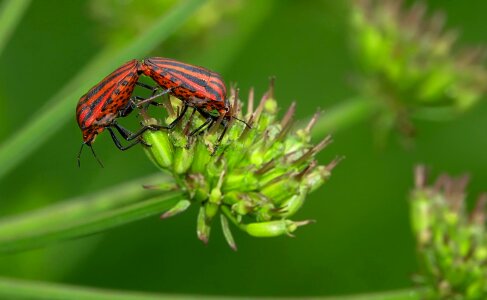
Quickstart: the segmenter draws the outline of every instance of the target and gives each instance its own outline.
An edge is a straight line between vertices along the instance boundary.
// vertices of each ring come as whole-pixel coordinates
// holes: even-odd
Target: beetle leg
[[[221,135],[220,136],[217,141],[218,144],[221,142],[226,132],[227,132],[228,126],[224,126],[224,128]]]
[[[143,98],[137,96],[131,97],[126,107],[119,111],[118,114],[119,117],[125,117],[131,113],[136,106],[135,104],[135,100],[140,99],[138,98],[143,99]]]
[[[136,104],[138,108],[142,107],[143,105],[148,103],[152,105],[159,106],[163,104],[156,101],[155,100],[155,99],[171,92],[172,92],[173,88],[168,88],[170,89],[163,90],[163,91],[156,94],[155,91],[153,92],[152,96],[137,102]]]
[[[188,106],[185,102],[184,105],[184,106],[181,112],[176,119],[167,126],[167,130],[168,129],[172,130],[179,122],[185,114],[188,108]]]
[[[133,133],[125,128],[123,127],[115,121],[110,125],[113,127],[118,131],[125,140],[130,141],[135,139],[139,137],[148,130],[155,131],[166,128],[165,126],[153,125],[148,125],[143,127],[139,130],[137,132]]]
[[[212,117],[208,117],[203,124],[194,130],[190,133],[190,136],[193,136],[197,134],[198,133],[202,132],[203,130],[206,126],[211,127],[212,124],[213,126],[213,121],[214,121]]]
[[[137,100],[138,101],[133,101],[134,105],[139,108],[144,104],[148,104],[156,106],[161,106],[162,104],[153,100],[155,99],[166,94],[171,92],[172,91],[174,87],[173,88],[169,88],[159,93],[156,93],[162,88],[160,87],[150,86],[150,85],[140,82],[136,82],[136,85],[147,89],[153,92],[149,98],[144,98],[136,96],[135,96],[133,100]]]
[[[141,140],[137,140],[134,142],[126,146],[123,146],[113,131],[111,127],[107,127],[107,129],[109,132],[111,136],[113,141],[118,149],[124,151],[132,147],[137,144],[141,143]]]

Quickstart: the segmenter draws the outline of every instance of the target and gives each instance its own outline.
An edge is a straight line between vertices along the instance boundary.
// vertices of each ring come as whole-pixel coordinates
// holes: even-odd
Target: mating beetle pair
[[[162,128],[172,129],[186,112],[188,107],[192,107],[207,119],[202,126],[194,132],[210,126],[220,117],[225,128],[222,137],[225,131],[229,119],[233,118],[229,103],[226,97],[226,87],[220,75],[205,68],[184,63],[172,59],[157,57],[152,57],[142,61],[132,60],[126,63],[107,76],[80,98],[76,111],[77,121],[83,135],[83,142],[78,157],[78,165],[83,146],[87,145],[93,150],[92,145],[97,135],[105,129],[108,130],[116,146],[121,150],[125,150],[141,142],[140,135],[149,130],[158,130]],[[127,116],[135,107],[139,107],[143,104],[158,104],[153,100],[167,92],[183,101],[183,109],[175,121],[168,126],[145,126],[133,134],[116,122],[117,118]],[[136,85],[152,90],[152,96],[146,99],[132,95]],[[160,88],[155,88],[139,82],[139,77],[143,74],[148,76],[158,84]],[[114,129],[127,141],[136,140],[127,146],[121,144],[113,129]],[[161,88],[162,92],[157,93]]]

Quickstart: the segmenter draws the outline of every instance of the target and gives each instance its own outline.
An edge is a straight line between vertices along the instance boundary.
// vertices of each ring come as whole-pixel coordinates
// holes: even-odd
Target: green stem
[[[221,206],[221,209],[224,214],[232,223],[243,231],[245,232],[246,230],[246,225],[238,221],[237,220],[231,212],[228,207],[224,206]]]
[[[120,50],[116,50],[110,47],[105,49],[97,56],[76,76],[51,99],[47,103],[44,110],[33,114],[32,120],[23,128],[19,131],[14,133],[11,138],[3,143],[0,147],[0,178],[4,176],[25,158],[33,152],[68,121],[72,119],[77,100],[105,74],[109,73],[126,60],[142,56],[147,54],[164,40],[173,32],[183,25],[201,5],[205,0],[188,0],[183,2],[157,21],[142,35]]]
[[[356,97],[342,102],[328,110],[325,110],[312,131],[312,135],[315,137],[321,137],[332,132],[345,129],[355,124],[363,121],[372,116],[379,108],[377,101]]]
[[[153,294],[134,292],[108,290],[82,287],[49,283],[45,283],[6,278],[0,278],[0,298],[5,299],[18,300],[22,299],[37,300],[46,300],[59,299],[68,300],[72,299],[81,300],[106,300],[110,299],[127,300],[153,300],[176,299],[182,300],[189,299],[244,299],[240,297],[193,295]],[[403,290],[390,292],[371,294],[349,296],[329,297],[314,297],[308,299],[337,300],[415,300],[420,299],[419,294],[413,290]]]
[[[367,294],[353,295],[348,295],[333,297],[316,298],[314,299],[331,300],[418,300],[422,299],[421,294],[418,290],[412,289],[408,289],[406,290],[390,291],[374,293]]]
[[[1,55],[5,47],[13,32],[19,23],[22,17],[29,6],[31,0],[5,0],[3,4],[0,8],[0,55]]]
[[[181,192],[169,192],[161,195],[161,191],[147,190],[142,188],[142,184],[167,181],[169,178],[158,175],[123,184],[90,196],[86,196],[52,205],[41,210],[6,219],[0,222],[0,253],[19,251],[43,246],[63,240],[92,234],[148,217],[162,213],[176,204],[181,198]]]
[[[0,278],[0,298],[5,299],[18,300],[22,299],[39,300],[47,300],[60,299],[67,300],[71,299],[84,300],[107,300],[111,299],[126,300],[140,300],[171,299],[184,299],[184,297],[176,297],[173,295],[153,295],[142,293],[122,291],[113,291],[91,288],[64,285],[48,283],[27,281],[7,278]],[[189,299],[194,297],[186,297]]]

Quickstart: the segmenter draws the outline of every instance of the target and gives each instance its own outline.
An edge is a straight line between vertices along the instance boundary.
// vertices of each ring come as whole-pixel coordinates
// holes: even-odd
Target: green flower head
[[[417,241],[420,259],[423,269],[419,280],[425,287],[424,299],[487,299],[487,230],[485,222],[485,207],[487,203],[487,194],[480,196],[472,212],[468,214],[466,208],[466,195],[465,188],[469,178],[465,175],[455,179],[447,175],[441,175],[434,184],[428,186],[425,168],[421,166],[416,169],[416,187],[411,194],[411,209],[412,225]]]
[[[219,213],[225,237],[232,248],[236,247],[228,225],[228,220],[250,235],[258,237],[271,237],[285,234],[291,236],[295,229],[312,221],[293,221],[289,219],[300,209],[309,193],[315,190],[328,180],[332,170],[338,162],[338,158],[327,165],[321,165],[315,160],[315,155],[331,143],[330,135],[314,146],[311,142],[310,132],[318,117],[314,116],[306,127],[301,129],[294,129],[292,120],[296,107],[293,103],[280,121],[277,117],[278,107],[273,95],[272,85],[262,98],[259,104],[254,106],[254,92],[250,90],[247,111],[244,115],[241,110],[242,104],[238,99],[237,90],[231,89],[231,108],[235,117],[230,119],[225,126],[217,121],[214,125],[198,134],[190,134],[205,122],[197,113],[187,113],[173,130],[164,130],[144,133],[145,142],[151,146],[144,149],[152,161],[161,169],[172,174],[181,190],[185,192],[187,198],[162,216],[169,217],[184,210],[191,204],[198,204],[200,209],[197,221],[197,236],[206,243],[209,238],[212,221]],[[182,109],[181,100],[169,99],[165,104],[168,116],[164,121],[158,121],[145,114],[144,124],[170,124]]]
[[[455,31],[444,30],[445,16],[440,13],[428,14],[426,6],[422,3],[417,3],[408,8],[401,1],[391,0],[380,1],[376,0],[354,0],[350,20],[355,53],[363,72],[360,83],[360,89],[374,99],[379,99],[383,107],[382,124],[395,125],[407,133],[411,130],[410,117],[437,120],[448,119],[470,108],[480,100],[486,91],[487,83],[487,73],[484,62],[485,51],[479,47],[474,48],[460,47],[456,41],[457,35]]]

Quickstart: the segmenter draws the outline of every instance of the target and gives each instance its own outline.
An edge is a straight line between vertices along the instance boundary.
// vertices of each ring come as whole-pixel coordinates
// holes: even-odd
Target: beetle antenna
[[[250,129],[252,129],[252,127],[246,122],[245,121],[234,116],[231,117],[243,123]]]
[[[78,167],[80,167],[80,160],[82,151],[85,144],[86,143],[82,143],[77,157]],[[102,168],[104,167],[102,163],[97,156],[92,146],[90,144],[89,146],[90,148],[93,154],[93,155]]]
[[[100,160],[97,156],[92,145],[89,145],[90,148],[93,155],[102,168],[104,168],[104,166]]]
[[[80,169],[80,159],[83,148],[85,144],[83,143],[82,142],[81,147],[78,153],[77,158],[78,166]]]

